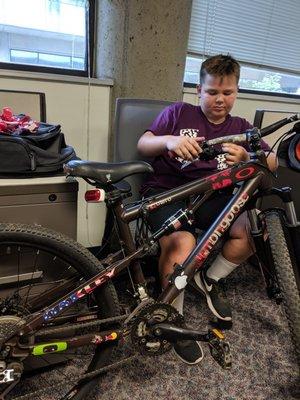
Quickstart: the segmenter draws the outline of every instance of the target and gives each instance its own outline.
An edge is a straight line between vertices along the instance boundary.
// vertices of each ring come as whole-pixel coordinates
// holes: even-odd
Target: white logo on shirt
[[[223,170],[228,168],[228,165],[226,161],[226,155],[224,154],[220,154],[216,157],[217,163],[217,170]]]
[[[226,156],[225,154],[221,154],[214,158],[217,160],[217,170],[223,170],[228,168],[228,164],[226,162]],[[198,136],[199,136],[199,129],[195,129],[185,128],[186,129],[181,129],[179,133],[181,137],[182,136],[186,136],[194,138]],[[175,158],[178,162],[182,163],[186,161],[182,158],[178,156],[175,157]]]
[[[181,129],[180,132],[180,136],[186,136],[193,137],[193,138],[198,136],[199,132],[199,130],[197,129],[191,129],[185,128],[187,129]]]
[[[200,130],[196,129],[184,128],[186,129],[181,129],[179,133],[181,137],[182,136],[186,136],[194,138],[198,136]],[[178,156],[174,158],[181,163],[185,162],[186,160]]]

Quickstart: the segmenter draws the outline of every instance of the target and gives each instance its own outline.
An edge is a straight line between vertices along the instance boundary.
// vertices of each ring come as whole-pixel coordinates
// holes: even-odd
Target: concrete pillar
[[[176,101],[182,99],[182,87],[187,47],[192,0],[98,0],[97,57],[97,78],[113,78],[115,83],[112,97],[126,97],[147,98]]]
[[[114,82],[111,99],[111,120],[113,125],[116,98],[121,97],[156,99],[162,100],[177,101],[182,100],[183,79],[188,39],[192,0],[97,0],[96,57],[96,78],[112,78]],[[113,137],[111,134],[108,153],[108,159],[112,158]]]

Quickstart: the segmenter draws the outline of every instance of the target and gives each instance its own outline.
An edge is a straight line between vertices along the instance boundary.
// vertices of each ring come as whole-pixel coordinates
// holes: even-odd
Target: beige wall
[[[300,99],[291,99],[282,97],[259,95],[240,93],[237,99],[231,114],[245,118],[251,123],[253,123],[256,109],[259,109],[285,111],[292,113],[300,112]],[[184,89],[183,101],[196,105],[198,105],[198,98],[196,94],[196,89]],[[271,112],[266,114],[263,120],[263,126],[268,125],[288,115],[284,113],[275,113]],[[282,128],[266,138],[265,139],[271,146],[279,136],[282,133],[288,130],[292,125]]]
[[[291,99],[283,97],[260,95],[255,95],[251,94],[239,93],[234,107],[231,114],[240,116],[247,119],[249,122],[253,122],[256,109],[264,109],[281,110],[285,110],[293,112],[300,112],[300,99]],[[198,105],[198,98],[196,93],[196,89],[192,88],[184,88],[183,101],[193,104]]]

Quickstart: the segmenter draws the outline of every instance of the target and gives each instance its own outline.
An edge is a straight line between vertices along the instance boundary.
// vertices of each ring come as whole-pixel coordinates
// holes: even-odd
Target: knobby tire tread
[[[38,249],[44,250],[55,255],[68,262],[84,277],[88,279],[97,274],[103,267],[97,258],[79,243],[68,237],[60,233],[44,227],[38,226],[15,223],[0,223],[0,244],[10,243],[27,244]],[[105,318],[120,315],[120,310],[118,297],[112,282],[108,281],[95,292],[97,299],[97,303],[103,305],[101,312],[101,317]],[[115,343],[109,343],[96,349],[95,356],[87,372],[90,372],[101,367],[109,362],[115,347]],[[97,378],[87,383],[82,389],[79,395],[73,398],[77,400],[86,399],[87,394],[91,392],[95,386]]]
[[[266,226],[269,238],[274,265],[275,270],[278,282],[283,298],[284,307],[291,334],[292,340],[294,343],[299,367],[300,365],[300,298],[288,247],[280,215],[276,212],[266,212],[265,218]]]

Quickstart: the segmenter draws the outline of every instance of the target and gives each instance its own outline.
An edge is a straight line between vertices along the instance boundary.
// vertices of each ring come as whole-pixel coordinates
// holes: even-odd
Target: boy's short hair
[[[230,75],[235,75],[238,84],[240,76],[240,66],[237,60],[235,60],[232,56],[219,54],[208,58],[202,63],[200,71],[200,85],[204,82],[206,75],[218,76],[222,78],[222,77]]]

